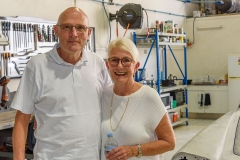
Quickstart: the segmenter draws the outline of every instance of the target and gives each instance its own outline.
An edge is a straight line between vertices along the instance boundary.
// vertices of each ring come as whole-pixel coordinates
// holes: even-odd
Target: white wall
[[[194,32],[195,38],[194,45],[188,48],[188,59],[189,57],[188,66],[188,71],[190,78],[199,80],[203,79],[207,80],[206,79],[206,75],[210,75],[211,79],[219,80],[220,79],[224,79],[224,75],[228,73],[228,54],[239,54],[240,50],[238,37],[240,37],[239,27],[240,23],[240,15],[236,14],[230,15],[225,14],[223,15],[219,15],[211,17],[207,17],[199,18],[195,19],[194,28]],[[187,37],[193,43],[193,18],[187,20],[187,28],[188,32]],[[199,28],[209,28],[200,30]],[[222,28],[213,28],[215,27],[219,27],[222,26]]]
[[[74,0],[6,0],[0,0],[0,16],[21,16],[36,17],[44,19],[44,20],[57,21],[58,15],[65,9],[69,7],[74,6]],[[80,8],[89,16],[90,22],[90,26],[96,27],[96,38],[97,52],[105,58],[106,56],[106,49],[108,44],[109,36],[109,28],[106,16],[102,7],[102,3],[89,0],[76,0],[76,6]],[[148,9],[161,11],[165,12],[169,12],[182,15],[192,15],[192,11],[198,9],[198,6],[194,4],[183,3],[176,0],[117,0],[113,0],[114,3],[124,4],[129,3],[136,3],[141,4],[143,8]],[[179,27],[184,28],[185,26],[183,17],[174,16],[158,13],[148,12],[149,20],[149,26],[154,28],[156,20],[162,21],[169,20],[173,20]],[[155,52],[152,52],[147,65],[147,69],[150,75],[154,75],[154,79],[156,79],[156,65]],[[181,77],[179,72],[175,64],[171,58],[168,58],[168,68],[169,72],[179,77]],[[125,36],[131,38],[131,32],[136,31],[137,33],[141,33],[145,31],[147,21],[145,17],[145,11],[144,16],[143,28],[139,30],[129,30]],[[107,12],[114,13],[121,8],[120,6],[110,5],[105,4]],[[144,50],[149,51],[149,47],[145,49],[139,49],[140,55],[140,60],[141,64],[143,64],[147,55],[148,54],[144,54]],[[115,21],[111,22],[112,32],[112,40],[116,38],[115,31],[116,28]],[[177,49],[177,57],[181,63],[183,56],[180,54],[184,51]],[[123,36],[125,30],[119,25],[119,36]],[[11,89],[15,91],[15,87]]]
[[[137,3],[141,4],[143,8],[148,9],[155,10],[177,14],[182,15],[192,15],[192,11],[198,9],[198,5],[188,4],[183,3],[175,0],[153,0],[149,1],[145,0],[138,1],[130,0],[114,0],[115,3],[125,4],[128,3]],[[149,27],[155,27],[155,20],[163,21],[168,20],[172,20],[181,28],[185,28],[185,18],[177,16],[173,16],[165,14],[152,12],[148,11],[149,23]],[[103,38],[108,38],[108,28],[106,18],[104,14],[99,13],[99,20],[103,15],[103,21],[97,23],[101,26],[106,26],[105,32],[97,34],[97,40],[98,46],[102,47],[106,47],[107,41]],[[153,76],[156,81],[156,60],[155,47],[151,53],[149,60],[146,66],[147,71],[148,75],[147,79]],[[171,55],[168,55],[168,74],[172,73],[178,77],[183,78],[176,64]],[[125,37],[131,38],[131,32],[144,33],[147,26],[147,21],[146,16],[144,11],[143,13],[144,17],[142,29],[134,30],[129,30]],[[178,46],[177,49],[173,49],[174,52],[183,70],[183,46],[180,50]],[[141,68],[143,65],[147,56],[144,52],[145,51],[149,52],[149,48],[139,48]],[[121,8],[117,6],[105,5],[109,13],[114,13]],[[116,21],[111,22],[112,32],[112,39],[116,38],[115,32],[116,26]],[[123,36],[125,30],[119,25],[120,30],[119,32],[119,36]],[[101,55],[106,56],[106,53]],[[166,51],[170,54],[169,50]],[[101,8],[100,6],[100,10],[104,10]],[[91,3],[96,3],[95,1]],[[98,4],[101,5],[103,4]]]

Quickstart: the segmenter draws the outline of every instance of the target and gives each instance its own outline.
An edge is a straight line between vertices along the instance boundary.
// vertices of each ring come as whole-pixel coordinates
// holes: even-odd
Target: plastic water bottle
[[[105,155],[106,156],[108,152],[117,147],[118,147],[118,142],[113,138],[113,134],[112,133],[108,133],[107,136],[108,137],[107,140],[106,140],[104,145]]]

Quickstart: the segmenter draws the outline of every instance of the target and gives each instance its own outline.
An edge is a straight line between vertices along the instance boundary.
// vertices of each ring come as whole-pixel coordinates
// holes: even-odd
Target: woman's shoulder
[[[160,103],[161,99],[159,94],[155,89],[145,85],[143,85],[139,91],[139,95],[136,97],[141,97],[141,99],[145,101],[147,100],[148,102],[155,103]]]
[[[158,92],[153,88],[150,87],[146,85],[142,85],[141,90],[143,92],[147,93],[147,95],[152,96],[159,96]]]
[[[110,84],[103,87],[103,94],[105,95],[112,94],[113,88],[113,84]]]

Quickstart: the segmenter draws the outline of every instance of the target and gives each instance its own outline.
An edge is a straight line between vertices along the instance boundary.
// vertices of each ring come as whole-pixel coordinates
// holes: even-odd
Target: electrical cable
[[[144,10],[146,14],[147,20],[147,28],[149,28],[148,17],[148,15],[145,9],[143,7],[142,10]]]
[[[118,39],[118,21],[116,19],[116,35]]]
[[[128,23],[128,25],[126,29],[123,37],[125,37],[125,35],[127,31],[130,26],[130,23]]]
[[[195,34],[194,29],[195,19],[198,17],[195,17],[193,21],[193,41],[192,45],[193,45],[195,41],[195,37],[194,32]]]
[[[109,23],[109,35],[110,33],[109,38],[109,44],[111,41],[111,27],[110,20],[107,13],[104,3],[104,0],[102,0],[102,4],[107,18]]]
[[[147,12],[143,7],[142,10],[144,10],[146,14],[147,20],[147,31],[146,29],[147,34],[147,38],[145,39],[147,39],[150,33],[149,34],[150,30],[148,20],[148,16]]]

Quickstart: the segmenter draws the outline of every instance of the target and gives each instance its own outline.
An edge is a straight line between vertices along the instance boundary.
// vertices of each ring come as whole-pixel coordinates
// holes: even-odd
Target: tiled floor
[[[171,160],[171,159],[176,152],[183,146],[192,138],[203,129],[216,120],[197,119],[189,119],[189,125],[187,126],[183,124],[181,125],[175,126],[174,129],[176,137],[176,144],[175,149],[164,154],[164,160]]]

